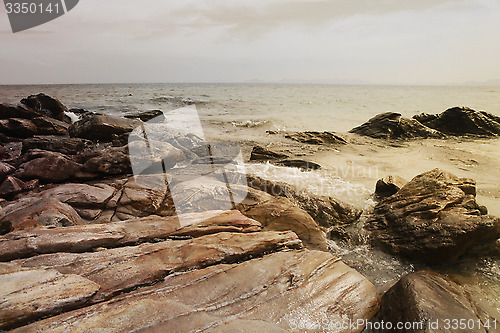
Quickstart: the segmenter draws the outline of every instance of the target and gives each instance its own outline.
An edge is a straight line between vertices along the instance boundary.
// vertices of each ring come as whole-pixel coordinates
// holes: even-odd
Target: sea
[[[123,115],[152,110],[170,111],[195,104],[207,141],[230,141],[240,145],[247,161],[252,146],[258,144],[305,157],[322,165],[322,170],[306,172],[291,168],[274,166],[266,163],[247,163],[247,172],[273,180],[289,182],[316,194],[332,196],[367,212],[375,205],[372,196],[377,179],[389,175],[398,175],[408,180],[423,172],[439,167],[460,177],[474,178],[477,184],[477,201],[488,208],[490,214],[500,216],[500,138],[484,139],[459,138],[416,140],[388,143],[383,141],[358,137],[346,132],[380,113],[390,111],[409,117],[419,113],[440,113],[451,107],[463,106],[500,115],[500,86],[421,86],[269,84],[112,84],[0,86],[0,102],[17,103],[26,96],[42,92],[58,99],[70,109],[74,108],[115,115]],[[371,280],[380,292],[387,290],[399,277],[414,270],[430,268],[387,254],[364,243],[352,244],[329,241],[331,251]],[[490,304],[500,312],[500,260],[496,258],[466,259],[448,267],[430,267],[445,274],[465,276],[471,288],[479,286],[491,295]],[[297,131],[330,131],[345,135],[350,144],[340,147],[305,147],[302,151],[283,138],[283,133]]]

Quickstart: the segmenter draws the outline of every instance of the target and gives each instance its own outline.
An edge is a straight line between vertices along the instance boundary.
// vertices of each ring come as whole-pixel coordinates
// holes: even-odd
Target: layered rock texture
[[[371,232],[373,241],[394,253],[409,257],[429,263],[444,263],[454,261],[474,247],[494,242],[500,237],[500,219],[487,214],[486,207],[478,205],[475,199],[476,193],[475,181],[471,179],[459,178],[452,174],[439,169],[434,170],[418,175],[396,193],[377,204],[372,215],[366,223],[367,227]]]

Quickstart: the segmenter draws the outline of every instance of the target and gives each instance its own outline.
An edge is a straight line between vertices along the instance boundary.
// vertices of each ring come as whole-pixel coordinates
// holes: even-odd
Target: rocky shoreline
[[[384,251],[433,267],[454,262],[464,257],[500,256],[500,219],[487,214],[487,208],[476,203],[476,182],[436,168],[407,181],[397,177],[384,178],[377,185],[377,203],[372,212],[364,212],[335,198],[304,192],[288,184],[247,174],[245,185],[231,187],[233,194],[244,193],[244,199],[228,211],[213,210],[227,186],[215,182],[210,189],[200,186],[187,190],[179,179],[189,178],[190,166],[174,169],[175,165],[189,157],[192,165],[207,165],[206,145],[198,137],[173,133],[162,133],[164,140],[155,153],[177,178],[165,188],[140,184],[158,182],[155,167],[134,178],[129,152],[139,144],[130,133],[145,122],[162,114],[157,111],[122,118],[76,110],[81,118],[74,123],[67,115],[68,110],[61,102],[43,94],[22,99],[21,105],[0,104],[0,294],[0,329],[23,332],[96,331],[124,332],[141,330],[179,332],[196,331],[219,332],[362,332],[368,322],[428,321],[454,317],[478,321],[484,326],[469,331],[500,332],[500,317],[493,304],[482,297],[480,288],[474,291],[458,276],[446,276],[430,270],[418,271],[405,276],[381,296],[370,281],[328,252],[328,238],[355,243],[352,227],[361,223],[370,243]],[[392,140],[458,136],[500,136],[500,117],[464,108],[452,108],[439,115],[419,115],[409,120],[393,113],[379,115],[352,131],[359,135]],[[251,160],[317,171],[321,166],[296,154],[255,146],[248,156]],[[349,138],[332,132],[285,133],[284,138],[300,144],[340,147],[350,144]],[[186,213],[178,216],[171,192],[185,192]],[[232,152],[222,150],[221,158],[208,164],[223,164]],[[228,173],[229,177],[239,178],[240,174]],[[427,327],[417,332],[432,332]],[[220,149],[215,143],[209,149]],[[364,323],[354,326],[344,323]]]

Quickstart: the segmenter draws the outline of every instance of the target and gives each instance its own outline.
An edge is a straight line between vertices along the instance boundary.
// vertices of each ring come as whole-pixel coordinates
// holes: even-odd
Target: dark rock
[[[1,144],[0,146],[0,159],[4,158],[6,155],[6,150]]]
[[[42,114],[32,109],[24,107],[23,105],[11,105],[3,103],[4,104],[0,104],[0,119],[19,118],[26,119],[30,119],[41,116],[44,114]]]
[[[0,133],[5,135],[14,137],[19,138],[23,138],[30,137],[38,133],[38,129],[36,125],[30,120],[19,118],[9,118],[0,120]]]
[[[44,116],[30,119],[37,128],[37,134],[42,135],[55,135],[68,136],[68,131],[69,125],[65,122],[54,119]]]
[[[298,250],[275,252],[264,256],[262,251],[268,249],[285,241],[285,236],[291,237],[290,233],[271,233],[267,238],[268,245],[264,246],[265,239],[256,234],[240,234],[234,239],[206,236],[212,242],[203,244],[200,237],[191,242],[191,248],[186,248],[187,244],[179,247],[188,251],[173,251],[173,247],[163,243],[144,246],[139,257],[134,258],[122,249],[92,255],[84,254],[89,260],[73,263],[67,261],[69,270],[90,271],[92,265],[100,269],[85,276],[101,285],[100,294],[153,280],[163,280],[155,285],[127,293],[112,300],[103,302],[36,322],[20,328],[16,332],[43,332],[52,330],[71,331],[77,329],[85,331],[98,331],[105,327],[111,332],[128,332],[142,328],[158,332],[191,332],[203,330],[213,332],[280,332],[303,331],[300,327],[312,323],[363,322],[370,319],[376,312],[379,306],[379,298],[373,286],[361,275],[327,252]],[[169,269],[174,272],[180,270],[179,266],[199,268],[203,266],[195,262],[214,255],[213,266],[189,271],[182,274],[170,274],[163,279]],[[234,264],[235,255],[253,253],[257,258]],[[360,333],[363,329],[364,324],[342,332]],[[143,253],[148,248],[158,248],[157,252]],[[225,264],[218,264],[222,258],[227,258]],[[110,266],[97,263],[112,262]],[[254,242],[253,250],[249,245]],[[210,248],[217,250],[216,255]]]
[[[18,193],[22,191],[26,188],[26,184],[22,181],[15,177],[9,176],[7,176],[3,181],[0,186],[0,197],[6,197],[11,196]]]
[[[57,152],[68,155],[75,155],[81,153],[85,150],[92,147],[92,142],[88,140],[77,138],[66,138],[54,136],[34,136],[34,137],[23,140],[23,153],[33,149],[39,149],[48,151]]]
[[[454,135],[458,136],[467,135],[492,136],[500,135],[500,118],[484,111],[477,111],[464,107],[455,107],[447,110],[440,114],[436,115],[421,114],[413,117],[424,125],[448,135]]]
[[[377,115],[367,122],[358,127],[354,128],[350,132],[365,136],[383,139],[400,139],[423,138],[445,138],[444,134],[440,132],[423,125],[415,119],[410,119],[402,117],[400,113],[388,112]]]
[[[125,118],[132,119],[139,119],[144,122],[148,121],[155,118],[160,117],[164,115],[163,111],[159,110],[148,110],[150,111],[145,111],[133,114],[128,114],[124,116]],[[162,121],[164,119],[159,118],[158,121]]]
[[[373,240],[393,253],[399,254],[429,263],[444,263],[453,261],[465,254],[473,247],[489,242],[493,242],[500,237],[500,219],[489,215],[484,215],[485,209],[478,205],[475,199],[475,183],[472,179],[459,178],[454,175],[439,169],[435,169],[417,176],[395,194],[385,199],[376,205],[372,217],[368,219],[366,226],[372,233]]]
[[[98,140],[110,142],[114,139],[116,135],[120,135],[129,133],[139,126],[141,122],[137,120],[127,119],[105,115],[91,114],[84,114],[82,119],[76,122],[69,127],[69,133],[71,137],[82,138],[92,140]]]
[[[332,132],[322,132],[308,131],[306,132],[300,132],[292,133],[285,135],[285,139],[286,138],[303,143],[319,145],[326,144],[345,144],[348,142],[344,138]]]
[[[21,165],[16,173],[17,176],[23,179],[31,179],[35,178],[45,182],[60,182],[68,180],[74,177],[81,169],[82,165],[75,162],[67,157],[67,156],[60,153],[43,151],[36,149],[31,151],[23,157],[29,160]]]
[[[60,101],[44,94],[41,93],[37,95],[33,95],[21,100],[21,103],[31,108],[52,118],[56,119],[60,121],[66,121],[65,114],[68,110]]]
[[[465,292],[462,287],[449,279],[437,273],[430,271],[419,271],[405,276],[383,296],[380,311],[375,320],[379,322],[389,322],[393,325],[393,329],[380,330],[380,332],[394,332],[397,323],[421,323],[410,329],[403,330],[406,332],[478,332],[485,333],[490,331],[480,324],[485,324],[487,319],[491,323],[490,328],[495,324],[494,317],[480,318],[478,308],[471,302],[469,294]],[[448,329],[444,326],[449,319]],[[452,320],[457,319],[456,326]],[[495,328],[491,332],[496,332]]]
[[[317,170],[321,168],[322,167],[318,164],[313,162],[303,160],[295,159],[292,159],[288,160],[284,160],[273,162],[273,164],[276,164],[282,166],[299,168],[307,171],[312,170]]]
[[[256,160],[266,160],[279,159],[288,158],[289,156],[285,154],[281,153],[274,152],[266,148],[256,145],[258,146],[254,146],[252,150],[250,159],[251,161]]]
[[[409,182],[403,178],[399,176],[387,176],[378,180],[376,184],[375,194],[378,199],[383,199],[392,195],[398,192],[400,188],[401,188]]]
[[[129,155],[126,147],[114,147],[99,151],[95,151],[85,154],[86,161],[83,165],[82,171],[83,173],[83,178],[85,178],[85,173],[100,175],[118,175],[131,174],[132,172]]]

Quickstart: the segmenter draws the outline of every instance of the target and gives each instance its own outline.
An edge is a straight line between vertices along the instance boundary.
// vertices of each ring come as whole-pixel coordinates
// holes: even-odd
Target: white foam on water
[[[361,184],[353,183],[331,174],[326,170],[320,170],[304,171],[298,168],[276,166],[268,162],[263,164],[247,164],[246,169],[248,174],[254,175],[270,181],[286,183],[302,191],[316,195],[332,197],[360,209],[373,206],[374,202],[371,197],[372,191]]]

